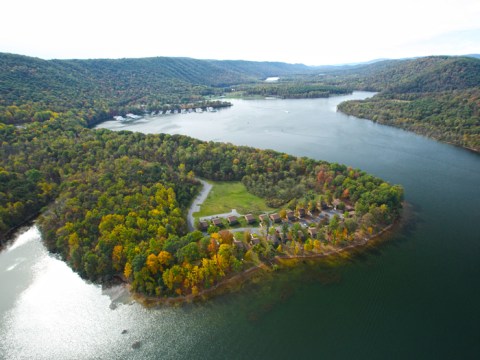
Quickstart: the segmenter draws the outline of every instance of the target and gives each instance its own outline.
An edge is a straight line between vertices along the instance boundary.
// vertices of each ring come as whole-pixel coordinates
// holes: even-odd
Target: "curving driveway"
[[[199,212],[200,210],[200,206],[206,199],[208,195],[212,188],[212,185],[205,181],[197,178],[197,179],[203,186],[199,193],[192,203],[191,207],[189,209],[187,217],[187,222],[189,231],[193,231],[195,230],[193,213]]]

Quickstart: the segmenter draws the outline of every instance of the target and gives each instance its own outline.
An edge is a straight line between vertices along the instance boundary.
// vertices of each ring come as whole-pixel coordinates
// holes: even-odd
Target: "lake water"
[[[0,254],[0,359],[289,359],[293,358],[358,359],[479,359],[480,352],[480,156],[403,131],[336,113],[336,105],[345,99],[366,97],[372,94],[358,92],[348,96],[310,100],[233,100],[234,107],[213,113],[171,115],[145,119],[132,123],[106,122],[98,126],[111,129],[186,134],[205,140],[226,141],[342,163],[363,169],[394,183],[403,184],[413,216],[411,220],[389,240],[374,248],[369,248],[345,260],[298,267],[290,271],[281,271],[262,281],[247,285],[239,292],[222,296],[207,303],[174,308],[147,309],[136,303],[119,287],[104,291],[98,286],[84,282],[64,264],[46,251],[35,226],[23,230]],[[132,343],[141,341],[139,349],[132,349]]]

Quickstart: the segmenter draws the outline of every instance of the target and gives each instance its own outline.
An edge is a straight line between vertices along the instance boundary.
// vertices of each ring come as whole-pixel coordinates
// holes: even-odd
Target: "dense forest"
[[[254,95],[289,97],[316,97],[347,92],[355,88],[381,91],[377,96],[364,102],[352,102],[342,105],[342,111],[364,111],[363,117],[378,116],[377,121],[397,120],[397,114],[417,132],[420,125],[453,135],[442,140],[455,142],[455,133],[461,128],[464,141],[478,145],[478,63],[471,59],[439,57],[405,61],[391,61],[351,68],[339,75],[337,68],[318,76],[315,68],[277,63],[233,62],[165,58],[106,60],[43,60],[8,54],[0,54],[0,238],[5,239],[11,229],[40,214],[38,222],[48,249],[59,254],[80,276],[101,283],[119,276],[130,283],[133,290],[150,295],[175,295],[194,294],[211,286],[227,276],[279,255],[295,255],[342,247],[369,236],[393,222],[399,216],[403,194],[402,187],[389,184],[358,169],[270,151],[197,140],[185,136],[155,135],[89,129],[92,124],[123,112],[142,113],[173,106],[186,106],[213,101],[213,95],[226,94],[236,88]],[[303,208],[314,211],[333,206],[346,212],[326,220],[309,233],[298,226],[285,230],[279,246],[266,238],[251,247],[246,233],[242,247],[235,244],[231,233],[213,227],[208,234],[197,231],[188,233],[185,220],[187,209],[200,188],[196,176],[211,180],[242,181],[248,190],[282,212]],[[263,80],[270,76],[284,76],[287,81],[267,85]]]
[[[60,255],[81,277],[103,283],[119,276],[130,283],[134,291],[152,295],[194,294],[213,285],[229,274],[237,272],[291,249],[297,254],[299,245],[310,251],[315,241],[316,248],[354,241],[390,223],[397,217],[401,207],[402,189],[356,170],[337,165],[244,147],[200,141],[181,136],[155,135],[89,129],[89,125],[124,111],[142,112],[174,106],[191,106],[213,101],[209,96],[231,90],[229,85],[244,82],[261,85],[264,77],[280,74],[292,76],[297,71],[305,71],[303,66],[269,63],[230,62],[225,63],[163,58],[131,60],[47,61],[8,54],[1,56],[0,97],[0,234],[4,239],[11,229],[40,214],[38,222],[48,249]],[[234,246],[231,234],[214,229],[207,236],[199,231],[188,233],[185,220],[187,209],[199,188],[196,175],[213,180],[241,180],[250,192],[266,199],[270,205],[290,207],[309,200],[321,206],[330,204],[339,196],[343,203],[354,204],[357,216],[342,221],[336,218],[313,239],[309,238],[301,242],[296,233],[279,248],[265,241],[252,248]],[[335,88],[301,84],[289,87],[291,93],[328,91],[335,94]]]
[[[388,60],[367,64],[352,66],[309,67],[304,65],[267,62],[201,60],[185,58],[169,58],[73,60],[46,60],[11,54],[0,54],[0,122],[8,124],[21,124],[34,121],[45,121],[61,113],[72,112],[86,121],[89,126],[114,116],[129,113],[140,115],[154,111],[202,106],[213,97],[220,95],[271,96],[286,98],[315,98],[348,93],[356,89],[381,92],[371,99],[344,103],[339,107],[341,111],[378,122],[403,128],[449,143],[479,151],[479,126],[480,60],[472,57],[453,57],[441,56],[404,60]],[[271,76],[278,76],[282,79],[277,83],[264,83],[264,79]]]
[[[333,81],[338,85],[345,81],[354,83],[357,87],[381,92],[375,96],[362,101],[351,101],[340,104],[339,109],[345,113],[372,120],[383,124],[395,126],[440,140],[480,152],[480,60],[472,58],[452,57],[428,57],[419,59],[389,62],[375,66],[371,65],[368,70],[361,74],[351,75],[339,81]]]
[[[193,294],[212,285],[231,273],[240,271],[283,251],[265,242],[253,249],[234,247],[230,233],[215,231],[208,235],[198,232],[188,233],[185,224],[185,213],[199,185],[195,179],[196,175],[213,180],[242,180],[250,191],[278,207],[308,200],[329,204],[336,198],[355,207],[356,215],[344,222],[337,219],[315,239],[308,239],[307,244],[315,242],[329,244],[352,241],[392,222],[399,214],[403,192],[400,186],[392,186],[357,169],[274,152],[211,142],[204,142],[183,136],[155,135],[87,129],[81,119],[60,115],[56,118],[22,127],[1,125],[2,155],[0,224],[2,233],[41,210],[39,222],[46,245],[52,251],[61,255],[73,269],[87,279],[103,282],[120,275],[130,282],[135,291],[152,295]],[[304,245],[292,239],[284,247]]]
[[[288,99],[322,98],[337,95],[348,94],[352,92],[352,88],[338,86],[328,85],[322,83],[294,80],[289,80],[272,83],[250,84],[241,85],[234,88],[234,94],[238,93],[239,95],[247,97],[252,96],[273,97]]]
[[[303,65],[262,62],[200,60],[185,58],[164,58],[126,59],[111,60],[107,59],[87,60],[45,60],[17,55],[0,53],[0,122],[15,124],[46,120],[57,113],[77,110],[90,125],[125,113],[141,114],[148,112],[194,105],[203,102],[208,96],[219,95],[229,90],[232,84],[259,82],[269,76],[303,73],[309,69]]]

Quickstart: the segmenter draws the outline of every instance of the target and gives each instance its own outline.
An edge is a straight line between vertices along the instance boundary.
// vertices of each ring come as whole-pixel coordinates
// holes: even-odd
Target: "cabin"
[[[270,215],[270,219],[275,223],[278,223],[282,220],[281,219],[278,213],[274,213]]]
[[[218,218],[214,218],[213,220],[212,218],[212,224],[215,226],[219,227],[223,227],[223,224],[222,219]]]
[[[250,236],[251,238],[251,243],[252,245],[256,245],[260,243],[260,239],[256,236],[257,235],[252,233]]]
[[[239,240],[234,237],[233,241],[233,245],[240,249],[245,249],[245,246],[243,242]]]
[[[308,231],[308,233],[312,239],[316,239],[317,233],[318,235],[318,230],[315,228],[309,228]]]
[[[304,218],[306,213],[305,209],[303,208],[299,208],[297,211],[298,217],[300,218]]]
[[[209,225],[207,221],[200,221],[198,225],[199,230],[204,231],[206,231],[207,230]]]
[[[354,211],[354,207],[351,205],[346,205],[345,209],[347,212],[351,212]]]
[[[252,214],[248,214],[244,216],[245,219],[247,224],[253,224],[255,222],[255,218]]]
[[[295,216],[293,211],[289,210],[291,211],[287,211],[286,213],[286,217],[289,221],[293,221],[295,220]]]
[[[268,219],[268,215],[266,214],[263,214],[259,215],[259,218],[260,222],[266,222]]]
[[[233,216],[229,216],[228,215],[227,220],[230,226],[238,224],[238,220],[237,217],[232,215]]]

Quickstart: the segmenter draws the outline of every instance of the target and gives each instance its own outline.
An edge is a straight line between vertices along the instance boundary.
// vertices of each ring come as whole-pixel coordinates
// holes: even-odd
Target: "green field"
[[[247,214],[249,213],[258,214],[274,210],[266,205],[264,200],[252,194],[248,193],[244,185],[240,182],[215,182],[209,181],[213,186],[213,187],[204,203],[201,206],[201,211],[194,214],[195,218],[206,216],[230,212],[232,209],[236,209],[240,214]]]

